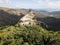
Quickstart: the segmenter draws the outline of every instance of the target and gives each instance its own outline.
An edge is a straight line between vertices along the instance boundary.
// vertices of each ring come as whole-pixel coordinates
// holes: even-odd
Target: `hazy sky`
[[[28,8],[29,9],[30,8],[35,9],[39,9],[52,10],[60,10],[60,0],[0,0],[0,7],[4,7],[17,8]]]

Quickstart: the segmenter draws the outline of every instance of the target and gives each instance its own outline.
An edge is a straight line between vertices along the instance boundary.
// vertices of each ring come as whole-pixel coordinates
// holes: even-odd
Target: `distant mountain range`
[[[51,12],[43,10],[40,10],[40,12],[47,13],[51,15],[60,15],[60,11],[51,11]]]
[[[52,11],[54,12],[49,12],[49,14],[58,15],[60,15],[60,11]]]

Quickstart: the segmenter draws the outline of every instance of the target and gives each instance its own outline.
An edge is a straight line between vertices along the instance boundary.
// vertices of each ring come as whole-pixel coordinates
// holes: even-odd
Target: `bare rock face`
[[[31,25],[35,25],[36,23],[35,15],[36,17],[35,13],[33,13],[32,11],[30,12],[24,16],[19,20],[21,21],[20,25],[28,25],[26,26]]]

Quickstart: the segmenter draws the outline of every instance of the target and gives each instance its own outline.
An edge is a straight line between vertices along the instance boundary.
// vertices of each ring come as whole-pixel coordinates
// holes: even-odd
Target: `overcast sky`
[[[4,7],[17,8],[27,8],[25,9],[29,8],[27,9],[31,8],[34,9],[38,9],[51,10],[60,10],[60,0],[0,0],[0,7]]]

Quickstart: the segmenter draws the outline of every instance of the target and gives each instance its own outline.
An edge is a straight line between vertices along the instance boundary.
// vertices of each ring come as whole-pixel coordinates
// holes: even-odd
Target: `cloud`
[[[0,0],[0,3],[9,3],[11,1],[9,0]]]
[[[0,6],[5,7],[6,7],[19,8],[36,8],[49,9],[56,10],[60,10],[60,0],[28,0],[30,1],[24,0],[0,0]]]
[[[0,0],[0,4],[1,3],[4,1]]]
[[[32,0],[34,1],[38,4],[36,5],[40,5],[37,7],[41,8],[50,9],[55,9],[60,10],[60,0]]]
[[[49,7],[47,8],[52,8],[56,9],[60,8],[60,1],[56,2],[49,2],[47,6]]]
[[[18,1],[8,0],[0,0],[0,7],[4,7],[15,8],[16,6],[16,2]]]

